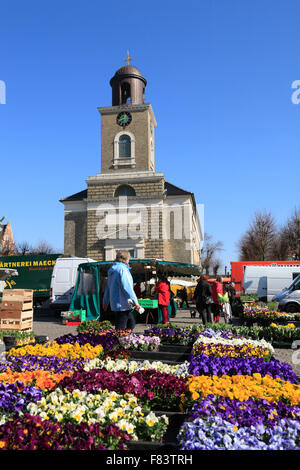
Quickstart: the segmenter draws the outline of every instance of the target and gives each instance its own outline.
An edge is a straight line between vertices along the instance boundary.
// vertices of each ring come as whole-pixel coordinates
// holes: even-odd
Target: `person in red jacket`
[[[170,290],[169,285],[167,281],[167,278],[163,277],[161,277],[155,288],[155,290],[157,294],[158,303],[160,310],[161,308],[163,319],[163,324],[169,323],[168,322],[168,312],[167,308],[170,300]]]
[[[222,305],[219,301],[218,298],[218,294],[224,295],[223,294],[223,289],[222,280],[220,276],[217,276],[215,281],[212,284],[212,297],[214,302],[213,306],[214,320],[215,323],[219,322],[220,316],[222,309]]]

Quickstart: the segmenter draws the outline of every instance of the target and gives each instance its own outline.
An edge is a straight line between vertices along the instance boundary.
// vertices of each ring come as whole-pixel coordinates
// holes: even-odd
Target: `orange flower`
[[[21,382],[25,385],[31,385],[43,390],[50,389],[54,388],[54,386],[66,377],[72,376],[72,372],[68,371],[58,374],[52,373],[48,371],[42,370],[33,371],[17,372],[7,369],[7,371],[0,374],[0,382],[13,383],[17,381]]]

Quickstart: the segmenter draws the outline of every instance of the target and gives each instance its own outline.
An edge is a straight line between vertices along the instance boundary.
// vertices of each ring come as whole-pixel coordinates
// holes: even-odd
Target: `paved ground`
[[[35,310],[34,317],[34,323],[33,328],[36,335],[47,335],[51,341],[55,338],[69,333],[76,334],[77,326],[71,326],[63,325],[60,317],[59,316],[48,311],[40,312]],[[283,362],[291,364],[298,377],[300,377],[300,348],[297,352],[291,349],[275,349],[275,358]],[[201,323],[201,321],[198,317],[195,319],[191,319],[189,310],[183,309],[178,309],[176,317],[171,321],[181,327],[185,327],[197,323]],[[144,332],[146,325],[138,322],[135,328],[135,332]]]

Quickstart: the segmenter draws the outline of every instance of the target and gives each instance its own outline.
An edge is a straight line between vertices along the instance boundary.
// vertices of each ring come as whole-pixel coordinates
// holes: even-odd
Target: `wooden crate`
[[[33,290],[23,289],[18,289],[14,290],[4,290],[3,293],[0,315],[0,330],[9,330],[32,331],[33,321]]]
[[[0,330],[3,331],[13,330],[24,331],[32,331],[33,324],[32,319],[24,318],[26,319],[0,319]]]
[[[19,301],[24,302],[29,301],[33,301],[33,290],[29,289],[4,289],[2,295],[2,302],[5,301]]]
[[[0,319],[15,319],[20,320],[29,319],[33,320],[33,310],[17,311],[19,310],[1,310],[0,313]]]
[[[33,309],[33,302],[31,301],[27,301],[23,302],[19,301],[3,300],[1,306],[1,311],[21,311],[19,312],[31,310]]]

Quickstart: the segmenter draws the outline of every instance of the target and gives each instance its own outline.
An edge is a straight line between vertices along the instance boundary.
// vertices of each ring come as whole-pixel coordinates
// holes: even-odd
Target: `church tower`
[[[111,106],[97,108],[101,118],[101,171],[94,176],[90,176],[86,181],[87,189],[61,200],[65,208],[65,255],[85,256],[98,261],[109,261],[115,259],[116,250],[127,249],[133,258],[156,258],[164,260],[196,264],[200,264],[200,243],[203,238],[193,193],[184,190],[167,182],[163,173],[155,171],[155,129],[157,125],[151,104],[145,102],[145,92],[147,81],[137,67],[128,64],[131,59],[127,56],[127,65],[120,67],[111,78],[112,100]]]
[[[145,89],[147,82],[138,69],[131,65],[127,65],[118,69],[110,81],[112,89],[112,107],[99,107],[98,110],[101,115],[101,173],[136,171],[155,171],[154,143],[154,130],[156,126],[156,122],[151,105],[145,103]]]

